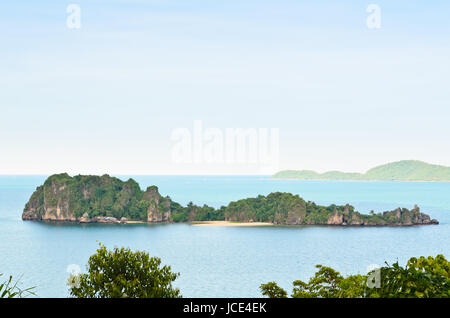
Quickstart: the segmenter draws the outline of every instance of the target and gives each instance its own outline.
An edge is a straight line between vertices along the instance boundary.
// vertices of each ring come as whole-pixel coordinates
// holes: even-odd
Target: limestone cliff
[[[369,214],[371,215],[362,215],[358,212],[349,211],[351,206],[347,204],[343,212],[338,212],[336,209],[333,214],[327,219],[327,225],[358,226],[400,226],[417,225],[438,224],[438,220],[431,219],[429,215],[422,213],[417,205],[411,210],[399,208],[395,210],[383,212],[381,215]]]
[[[37,188],[26,205],[22,216],[23,220],[54,221],[66,221],[84,223],[125,223],[129,221],[158,222],[183,222],[221,220],[244,222],[268,222],[280,225],[323,225],[346,226],[398,226],[438,224],[438,221],[421,212],[417,206],[410,210],[404,208],[378,213],[362,214],[357,211],[349,204],[341,206],[333,204],[329,206],[322,206],[305,200],[294,194],[277,192],[264,196],[239,200],[217,209],[206,205],[198,206],[190,202],[187,206],[183,206],[166,197],[160,195],[156,186],[150,186],[143,192],[135,180],[131,179],[124,181],[107,175],[99,176],[84,176],[80,175],[72,177],[66,174],[60,174],[49,177],[42,186]]]
[[[132,179],[125,182],[107,175],[101,176],[79,176],[71,177],[65,173],[49,177],[42,186],[37,188],[26,205],[22,215],[22,220],[64,221],[86,223],[125,223],[129,220],[137,220],[151,222],[171,222],[170,200],[161,196],[156,186],[149,187],[145,192],[141,191],[138,184]]]
[[[171,214],[170,207],[170,199],[161,197],[156,186],[152,186],[147,189],[142,198],[150,203],[147,212],[147,222],[169,222]]]
[[[322,206],[309,201],[307,202],[297,195],[286,193],[275,192],[265,196],[259,196],[255,198],[250,198],[232,202],[224,209],[226,219],[231,221],[246,222],[250,221],[261,222],[269,222],[280,225],[324,225],[347,226],[402,226],[415,225],[438,224],[437,220],[431,219],[429,215],[420,212],[420,209],[416,206],[411,210],[399,208],[393,211],[388,211],[381,213],[362,214],[355,210],[353,206],[347,204],[343,206],[334,205],[326,206]]]

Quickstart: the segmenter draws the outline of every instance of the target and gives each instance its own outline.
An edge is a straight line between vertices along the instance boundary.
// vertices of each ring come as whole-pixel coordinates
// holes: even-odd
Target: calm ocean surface
[[[367,272],[367,267],[373,264],[383,265],[384,261],[405,263],[412,256],[443,254],[450,259],[450,183],[394,182],[375,182],[295,181],[271,180],[267,177],[222,176],[218,177],[188,176],[132,176],[143,188],[157,184],[162,195],[166,195],[183,204],[192,201],[197,204],[206,204],[217,207],[233,200],[279,191],[295,193],[306,199],[321,204],[352,204],[360,211],[366,213],[373,209],[378,212],[399,207],[411,208],[418,203],[422,211],[439,220],[440,224],[436,226],[369,228],[313,227],[198,227],[185,224],[155,225],[55,225],[21,221],[21,214],[25,204],[35,188],[45,180],[47,176],[0,176],[0,273],[22,276],[23,286],[37,286],[36,293],[41,297],[67,297],[68,293],[65,283],[68,274],[66,270],[70,264],[78,264],[84,272],[90,254],[94,253],[100,241],[108,247],[121,246],[147,251],[153,256],[157,256],[182,275],[175,283],[185,297],[261,297],[258,288],[262,282],[275,281],[290,291],[292,281],[298,279],[307,280],[315,271],[314,264],[321,264],[330,266],[345,274]]]

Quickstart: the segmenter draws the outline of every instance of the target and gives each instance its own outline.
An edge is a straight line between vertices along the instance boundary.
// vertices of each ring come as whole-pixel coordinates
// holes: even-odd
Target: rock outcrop
[[[329,217],[327,221],[327,225],[354,226],[403,226],[416,225],[439,224],[439,222],[435,219],[431,219],[429,215],[422,213],[416,204],[412,210],[398,208],[392,211],[386,211],[381,214],[383,215],[375,215],[373,212],[369,215],[362,215],[357,212],[350,212],[348,209],[349,205],[347,203],[345,211],[341,213],[335,210],[332,216]]]
[[[169,222],[171,214],[170,211],[170,199],[161,197],[156,186],[151,186],[153,187],[148,187],[146,191],[143,196],[143,199],[148,201],[150,204],[147,211],[147,222]]]
[[[57,221],[88,223],[125,224],[131,221],[137,221],[154,223],[161,222],[182,222],[224,220],[242,222],[269,222],[280,225],[322,225],[345,226],[402,226],[438,224],[438,221],[421,212],[417,205],[411,210],[401,208],[381,213],[360,214],[349,204],[342,206],[335,205],[325,206],[318,205],[313,202],[307,202],[297,195],[286,193],[277,192],[264,196],[239,200],[217,209],[206,205],[198,206],[191,202],[185,207],[173,201],[168,197],[161,196],[156,186],[147,187],[146,191],[142,191],[137,183],[132,179],[125,181],[106,175],[101,176],[77,176],[71,177],[65,173],[49,177],[42,186],[37,188],[26,205],[22,215],[22,220]]]
[[[404,209],[399,209],[376,214],[373,211],[369,214],[362,214],[358,212],[349,204],[342,206],[335,205],[325,206],[321,206],[309,201],[305,201],[297,195],[276,192],[268,195],[231,202],[228,206],[224,208],[226,220],[241,222],[248,222],[248,220],[253,220],[257,222],[271,222],[278,225],[321,225],[344,226],[402,226],[417,225],[438,224],[438,221],[430,218],[427,214],[421,213],[419,208],[416,205],[412,210]]]
[[[138,220],[142,220],[142,216],[146,215],[145,222],[171,222],[170,200],[161,196],[156,186],[149,187],[146,192],[142,192],[136,182],[131,179],[125,182],[107,175],[101,176],[79,176],[71,177],[66,174],[50,176],[41,187],[37,188],[26,205],[22,215],[22,220],[53,221],[65,221],[65,222],[121,224],[127,223],[130,215]]]
[[[337,210],[334,210],[334,211],[333,215],[328,218],[327,223],[329,225],[342,225],[347,222],[344,222],[344,218],[343,214],[339,214]]]

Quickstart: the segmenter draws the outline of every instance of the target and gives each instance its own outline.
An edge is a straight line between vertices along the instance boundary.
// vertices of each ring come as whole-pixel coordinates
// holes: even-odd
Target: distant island
[[[404,160],[375,167],[364,173],[349,173],[337,171],[331,171],[323,173],[319,173],[309,170],[287,170],[281,171],[272,176],[273,179],[287,179],[310,180],[355,180],[378,181],[425,181],[446,182],[450,182],[450,167],[430,164],[421,161],[409,160]]]
[[[157,186],[149,186],[145,192],[141,190],[137,182],[132,179],[124,181],[108,175],[98,176],[87,176],[79,175],[72,177],[64,173],[50,176],[42,185],[38,187],[26,204],[22,216],[22,220],[87,223],[120,223],[143,222],[153,223],[164,222],[228,221],[233,222],[264,222],[279,225],[327,225],[350,226],[400,226],[434,224],[438,224],[438,221],[421,212],[417,206],[410,210],[403,208],[379,213],[361,214],[350,205],[339,205],[321,206],[290,193],[275,192],[268,195],[234,201],[217,209],[206,205],[198,206],[191,202],[186,207],[175,202],[169,197],[160,195]]]

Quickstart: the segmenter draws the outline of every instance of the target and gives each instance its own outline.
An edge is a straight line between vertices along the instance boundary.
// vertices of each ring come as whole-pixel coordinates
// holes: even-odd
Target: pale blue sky
[[[181,165],[171,162],[171,132],[178,127],[192,128],[194,120],[202,120],[204,126],[221,128],[280,128],[279,169],[298,169],[362,171],[385,162],[404,159],[416,159],[450,166],[450,1],[303,1],[282,0],[150,1],[5,1],[0,2],[0,150],[0,174],[47,174],[65,171],[70,173],[151,174],[218,174],[259,173],[242,167],[200,164]],[[81,29],[75,30],[66,28],[66,6],[75,2],[81,6]],[[381,29],[368,29],[366,8],[371,2],[381,6]]]

